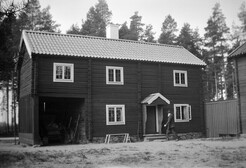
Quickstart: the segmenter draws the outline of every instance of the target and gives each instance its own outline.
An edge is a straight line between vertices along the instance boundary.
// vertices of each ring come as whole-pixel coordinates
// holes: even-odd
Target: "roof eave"
[[[236,54],[234,55],[235,52],[244,45],[246,45],[246,42],[245,42],[241,45],[240,45],[229,54],[228,57],[230,59],[238,56],[246,53],[246,52],[242,52],[238,54]]]
[[[29,44],[28,39],[26,34],[26,30],[23,30],[21,37],[19,48],[19,52],[20,52],[23,44],[24,43],[26,47],[28,54],[30,57],[31,59],[32,57],[32,53],[31,46]]]
[[[82,57],[86,58],[103,59],[109,59],[118,60],[133,61],[150,62],[163,63],[170,64],[174,64],[187,65],[196,66],[205,67],[206,65],[207,64],[202,61],[201,63],[192,63],[180,62],[164,61],[156,60],[140,59],[133,59],[125,58],[109,57],[94,56],[86,55],[72,55],[74,54],[68,55],[52,53],[34,53],[34,52],[31,54],[44,55],[52,55],[61,56],[68,57],[66,56],[75,57]]]

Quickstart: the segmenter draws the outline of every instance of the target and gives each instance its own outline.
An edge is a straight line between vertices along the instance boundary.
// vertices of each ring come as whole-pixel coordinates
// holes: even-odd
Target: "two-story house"
[[[133,136],[142,137],[149,134],[160,134],[164,132],[163,125],[167,118],[167,108],[174,113],[177,133],[204,133],[204,115],[202,97],[202,68],[206,64],[181,46],[166,45],[118,39],[118,30],[112,26],[108,38],[32,31],[23,31],[20,47],[18,66],[19,78],[19,97],[20,131],[19,135],[21,143],[38,144],[43,135],[44,127],[56,123],[56,126],[71,127],[80,141],[88,140],[92,141],[98,138],[105,138],[105,134],[110,134],[126,132]]]

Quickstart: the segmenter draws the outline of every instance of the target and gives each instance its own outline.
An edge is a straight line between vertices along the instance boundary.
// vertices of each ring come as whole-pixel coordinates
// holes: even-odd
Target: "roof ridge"
[[[151,45],[162,46],[178,48],[184,48],[183,46],[177,45],[166,44],[156,43],[145,42],[141,41],[137,41],[125,39],[112,39],[104,37],[92,36],[76,34],[67,34],[54,32],[40,31],[26,30],[22,30],[28,33],[46,34],[48,34],[62,36],[67,36],[76,37],[85,38],[98,39],[110,41],[114,41],[127,42],[141,44]]]

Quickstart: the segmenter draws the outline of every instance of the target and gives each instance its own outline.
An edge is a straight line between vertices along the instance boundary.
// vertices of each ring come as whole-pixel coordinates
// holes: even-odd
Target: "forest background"
[[[234,23],[230,28],[226,25],[226,19],[221,8],[220,3],[215,3],[210,16],[207,20],[207,24],[204,28],[205,32],[203,36],[200,35],[198,29],[193,29],[189,23],[184,23],[181,29],[178,29],[176,20],[169,13],[163,20],[160,35],[156,38],[155,33],[151,24],[142,23],[142,17],[137,10],[130,17],[130,23],[125,22],[120,24],[119,35],[119,39],[124,39],[144,42],[165,44],[182,46],[188,50],[193,54],[205,62],[207,66],[203,68],[203,85],[204,101],[214,101],[232,99],[237,98],[236,87],[234,78],[233,65],[227,58],[228,54],[241,44],[246,41],[246,4],[244,1],[239,8],[237,15],[240,22],[239,26]],[[15,66],[18,59],[18,52],[21,35],[22,30],[46,31],[51,32],[61,33],[60,26],[52,17],[49,6],[42,9],[39,0],[28,0],[20,2],[16,2],[13,0],[0,0],[0,92],[0,135],[2,130],[7,133],[12,132],[17,129],[15,124],[18,120],[17,82],[16,75]],[[109,8],[106,0],[98,0],[98,2],[89,8],[85,19],[83,19],[80,27],[77,23],[71,25],[70,29],[65,32],[68,34],[76,34],[103,37],[106,37],[106,27],[111,21],[113,13]]]

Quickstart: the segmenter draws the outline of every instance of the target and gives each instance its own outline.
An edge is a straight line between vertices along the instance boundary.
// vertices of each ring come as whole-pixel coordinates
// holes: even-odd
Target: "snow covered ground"
[[[144,168],[173,168],[186,168],[199,167],[203,168],[218,167],[225,167],[246,168],[246,138],[221,139],[197,139],[177,141],[160,141],[146,142],[128,143],[100,144],[68,145],[36,147],[21,145],[15,145],[11,143],[5,143],[0,141],[0,167],[37,168],[119,168],[133,168],[137,167]]]

